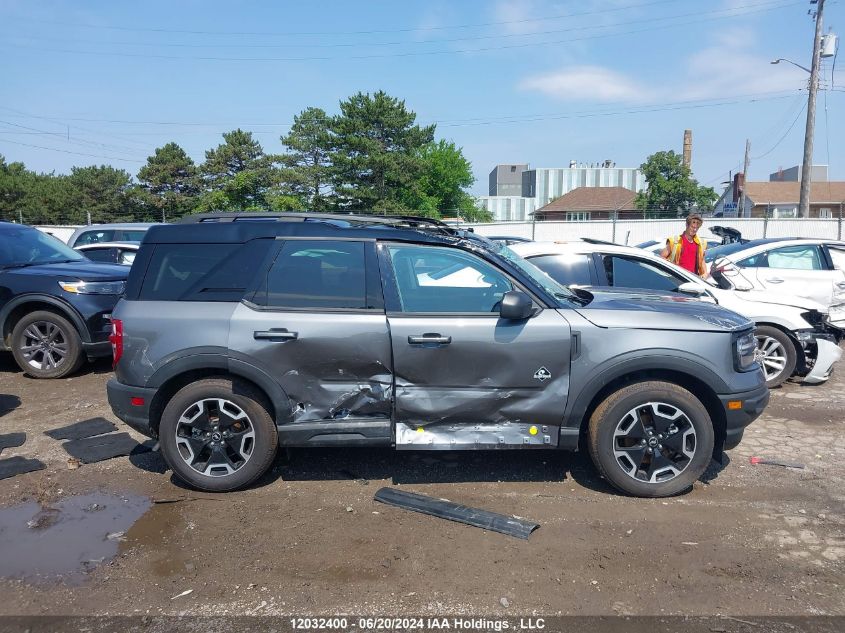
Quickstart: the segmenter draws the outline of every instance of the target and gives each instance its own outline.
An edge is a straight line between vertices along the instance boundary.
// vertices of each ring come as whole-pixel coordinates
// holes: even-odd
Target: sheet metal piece
[[[0,460],[0,480],[21,474],[44,469],[47,466],[42,462],[36,459],[29,459],[19,456]]]
[[[21,446],[26,440],[26,434],[22,432],[12,433],[0,435],[0,453],[6,448],[11,448]]]
[[[98,417],[82,421],[45,432],[45,435],[57,440],[75,440],[94,436],[112,432],[117,430],[116,425],[102,417]]]
[[[539,524],[505,515],[474,508],[414,493],[383,487],[376,492],[374,499],[385,504],[465,524],[527,540],[531,533],[540,526]]]
[[[438,423],[415,425],[397,422],[395,426],[397,450],[405,449],[420,450],[442,450],[447,449],[462,450],[485,449],[548,448],[556,445],[557,432],[553,436],[551,430],[557,431],[557,427],[541,426],[524,423],[507,422],[484,424],[456,424]]]
[[[85,463],[93,463],[120,456],[125,456],[135,452],[148,452],[150,448],[137,442],[126,433],[117,433],[85,438],[65,442],[62,446],[70,455]]]

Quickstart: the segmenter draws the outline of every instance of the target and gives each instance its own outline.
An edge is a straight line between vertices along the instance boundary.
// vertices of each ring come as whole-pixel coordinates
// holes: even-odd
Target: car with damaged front
[[[769,399],[750,321],[732,311],[682,297],[639,291],[566,289],[509,249],[474,234],[425,218],[341,215],[225,213],[190,216],[177,225],[152,227],[141,246],[112,319],[115,377],[107,383],[108,399],[115,414],[139,432],[158,439],[165,460],[181,480],[202,490],[227,491],[250,485],[270,467],[278,447],[381,446],[400,450],[587,449],[599,471],[618,489],[632,495],[656,497],[684,492],[701,476],[712,457],[739,444],[745,427],[761,414]]]

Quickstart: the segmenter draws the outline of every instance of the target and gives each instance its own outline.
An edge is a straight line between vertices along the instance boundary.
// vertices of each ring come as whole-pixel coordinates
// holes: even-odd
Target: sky
[[[284,151],[281,142],[296,114],[311,106],[337,114],[339,103],[355,93],[382,91],[403,100],[421,124],[437,124],[435,136],[455,142],[471,162],[477,180],[471,192],[486,195],[488,174],[498,163],[528,163],[533,167],[567,167],[570,160],[590,164],[610,159],[620,167],[637,167],[653,152],[672,149],[680,153],[685,128],[693,132],[692,169],[698,181],[721,191],[731,172],[741,171],[747,138],[751,142],[749,180],[767,180],[769,173],[801,163],[806,114],[808,73],[785,62],[772,66],[771,60],[784,57],[809,68],[814,29],[809,0],[341,0],[220,2],[215,0],[126,1],[0,0],[0,154],[39,172],[68,173],[73,166],[109,164],[135,174],[157,147],[176,141],[199,164],[207,150],[222,143],[222,133],[239,127],[253,132],[268,154]],[[845,179],[845,54],[839,65],[825,59],[817,108],[814,163],[829,165],[830,179]],[[845,33],[845,6],[842,0],[826,0],[824,29]]]

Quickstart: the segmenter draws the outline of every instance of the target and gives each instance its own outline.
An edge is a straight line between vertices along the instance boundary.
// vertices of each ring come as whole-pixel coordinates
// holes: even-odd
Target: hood
[[[584,317],[599,327],[612,328],[724,332],[750,328],[754,325],[745,317],[719,306],[671,293],[641,290],[611,289],[591,290],[593,300],[587,305],[575,309]]]
[[[88,260],[77,262],[46,264],[42,264],[20,268],[13,268],[6,271],[7,274],[42,276],[60,278],[64,280],[99,281],[126,280],[129,272],[129,267],[115,264],[95,263]]]

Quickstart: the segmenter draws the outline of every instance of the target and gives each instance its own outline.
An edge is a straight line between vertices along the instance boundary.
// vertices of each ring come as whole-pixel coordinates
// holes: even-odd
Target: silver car
[[[750,320],[720,307],[664,293],[621,290],[569,290],[508,249],[477,235],[422,218],[304,214],[194,216],[180,224],[151,228],[130,272],[126,293],[112,313],[115,377],[107,383],[108,399],[115,414],[136,430],[159,439],[163,456],[180,480],[203,490],[226,491],[249,485],[270,467],[278,446],[384,446],[399,450],[588,449],[595,465],[611,484],[631,495],[660,497],[688,489],[715,456],[739,443],[745,427],[761,414],[769,399]]]

